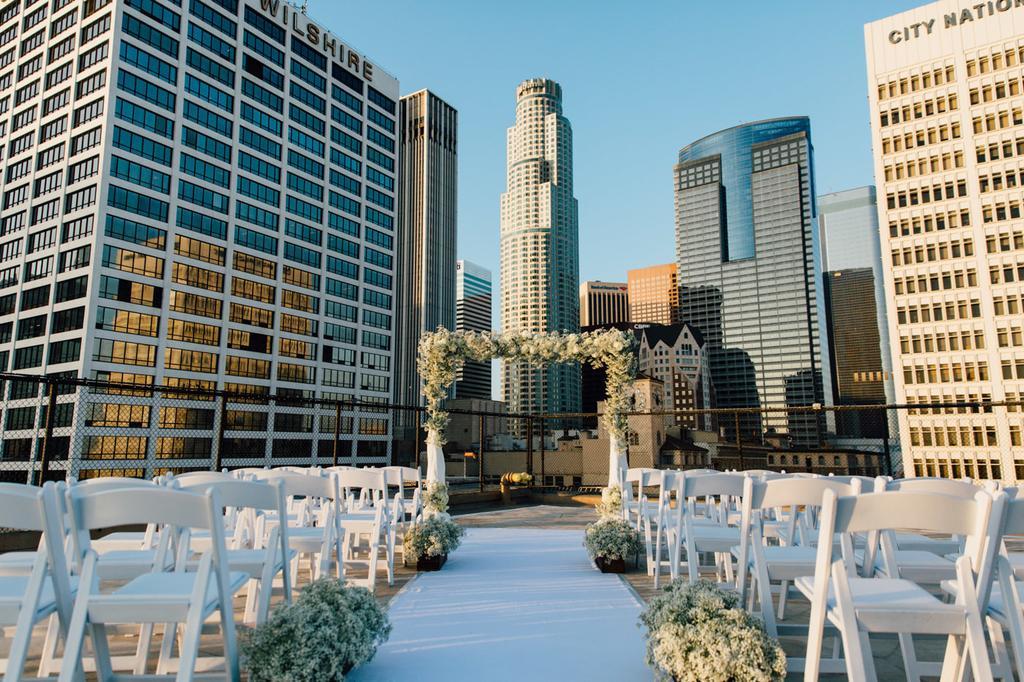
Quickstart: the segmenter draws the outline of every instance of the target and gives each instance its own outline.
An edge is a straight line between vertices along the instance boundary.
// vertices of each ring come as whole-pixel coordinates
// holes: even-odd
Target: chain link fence
[[[312,399],[299,392],[272,394],[257,385],[243,393],[205,390],[182,381],[170,387],[52,376],[0,375],[0,481],[23,482],[116,475],[148,478],[165,472],[290,465],[416,466],[426,463],[422,408],[352,400]],[[947,403],[939,405],[807,407],[657,411],[640,412],[629,415],[628,458],[630,467],[752,469],[864,475],[923,475],[1024,481],[1024,448],[1018,423],[1024,422],[1024,405],[1017,403]],[[474,490],[496,485],[505,472],[526,472],[535,476],[533,486],[574,490],[599,488],[607,482],[609,442],[598,413],[509,415],[492,409],[452,409],[445,452],[448,476],[454,485]]]

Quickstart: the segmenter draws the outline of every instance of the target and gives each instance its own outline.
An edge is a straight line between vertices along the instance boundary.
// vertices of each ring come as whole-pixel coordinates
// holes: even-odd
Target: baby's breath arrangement
[[[617,560],[636,555],[641,550],[641,541],[638,533],[629,523],[619,518],[607,517],[601,519],[587,527],[585,534],[584,545],[592,559],[599,557],[610,560]]]
[[[446,556],[459,547],[465,530],[445,514],[436,514],[410,528],[404,535],[403,548],[403,555],[406,561],[415,562],[422,557]]]
[[[760,622],[741,609],[738,594],[723,590],[710,581],[702,580],[693,583],[677,580],[668,586],[662,594],[652,599],[640,620],[648,631],[647,662],[655,667],[661,676],[680,682],[775,682],[784,679],[786,674],[786,657],[779,644],[768,636]]]
[[[601,500],[596,506],[596,510],[600,518],[621,518],[622,510],[622,490],[620,486],[608,486],[602,490]]]
[[[423,504],[424,510],[427,516],[431,516],[447,512],[449,505],[449,500],[448,485],[443,482],[434,481],[426,484],[423,496]]]
[[[386,614],[369,591],[361,587],[346,587],[336,579],[324,579],[308,584],[292,604],[283,604],[274,610],[266,622],[242,634],[240,641],[250,682],[292,682],[343,681],[350,670],[371,660],[378,646],[388,639],[391,627]]]

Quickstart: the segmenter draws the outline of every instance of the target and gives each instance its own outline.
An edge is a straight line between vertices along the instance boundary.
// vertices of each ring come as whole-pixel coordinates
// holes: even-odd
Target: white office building
[[[311,399],[389,402],[392,389],[397,80],[322,25],[280,0],[49,0],[7,3],[0,11],[0,138],[4,139],[0,197],[0,369],[21,373],[203,390],[214,389],[249,396],[243,401],[109,391],[63,396],[54,433],[65,449],[52,465],[86,476],[99,467],[135,472],[208,467],[212,457],[227,465],[305,462],[381,463],[390,460],[390,414],[328,408],[315,410],[287,402]],[[37,404],[8,402],[1,460],[36,459]],[[9,382],[7,400],[28,398],[36,388]]]
[[[869,96],[882,255],[896,402],[910,404],[1018,401],[1024,394],[1024,222],[1022,215],[1024,169],[1024,5],[1006,0],[979,4],[954,0],[942,0],[868,24],[865,28]],[[985,410],[958,407],[898,412],[906,474],[1024,480],[1024,448],[1021,443],[1024,411],[1000,406]]]

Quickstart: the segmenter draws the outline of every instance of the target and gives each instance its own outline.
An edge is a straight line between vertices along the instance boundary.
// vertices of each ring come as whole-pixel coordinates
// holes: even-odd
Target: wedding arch
[[[536,364],[576,362],[589,364],[595,368],[604,367],[607,375],[605,407],[602,418],[611,442],[609,456],[609,486],[618,485],[620,473],[626,466],[626,450],[627,414],[631,404],[631,385],[636,373],[635,337],[626,331],[606,330],[581,333],[545,333],[511,332],[499,334],[484,332],[455,332],[439,328],[422,336],[418,348],[418,365],[426,401],[427,457],[426,482],[441,484],[445,482],[445,468],[442,449],[449,418],[443,406],[449,389],[466,361],[487,361],[492,359],[521,360]]]

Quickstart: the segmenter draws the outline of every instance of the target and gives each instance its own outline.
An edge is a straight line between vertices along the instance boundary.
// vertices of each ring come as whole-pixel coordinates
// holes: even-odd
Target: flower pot
[[[423,572],[434,571],[440,570],[447,560],[447,555],[439,555],[437,556],[422,556],[417,560],[416,569]]]
[[[616,573],[620,574],[625,573],[626,569],[624,558],[610,559],[599,556],[594,559],[596,565],[602,573]]]

